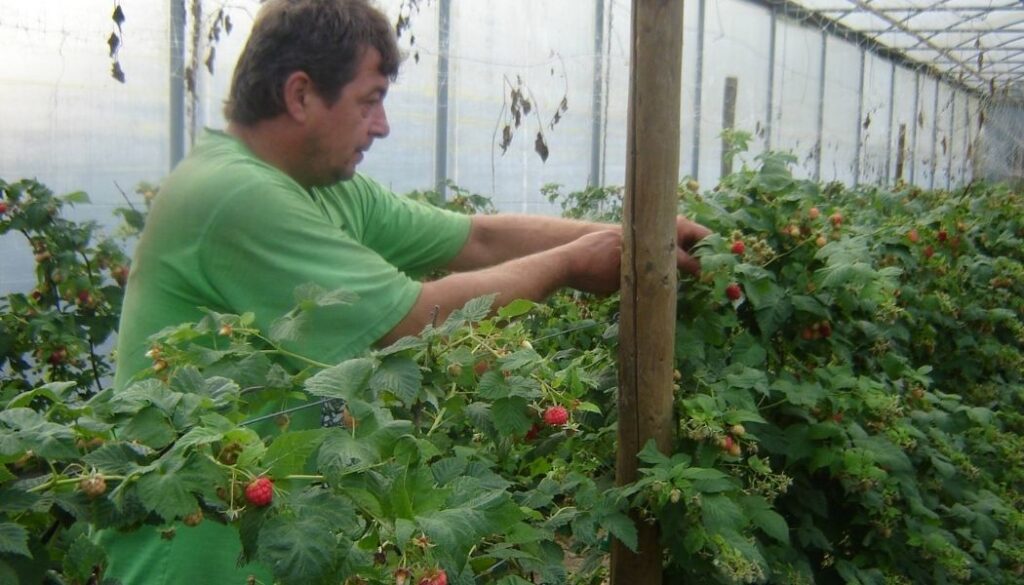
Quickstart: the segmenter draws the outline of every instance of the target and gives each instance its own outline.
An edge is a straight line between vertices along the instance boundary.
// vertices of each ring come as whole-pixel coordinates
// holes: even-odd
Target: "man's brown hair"
[[[283,92],[285,80],[294,72],[303,71],[311,78],[319,95],[331,105],[339,97],[342,87],[353,79],[364,52],[372,47],[381,54],[380,72],[393,80],[397,75],[402,56],[397,44],[395,32],[386,16],[366,0],[269,0],[262,6],[234,71],[230,93],[223,110],[228,121],[249,125],[275,116],[285,111]]]

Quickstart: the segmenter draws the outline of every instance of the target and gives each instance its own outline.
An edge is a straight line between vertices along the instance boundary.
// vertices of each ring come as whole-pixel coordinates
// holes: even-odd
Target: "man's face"
[[[315,115],[310,118],[311,126],[310,138],[307,144],[312,184],[329,185],[352,177],[358,164],[375,139],[386,137],[390,131],[384,107],[384,101],[389,85],[389,79],[379,71],[380,55],[376,49],[368,48],[364,53],[354,79],[344,86],[336,102],[331,106],[315,95]]]

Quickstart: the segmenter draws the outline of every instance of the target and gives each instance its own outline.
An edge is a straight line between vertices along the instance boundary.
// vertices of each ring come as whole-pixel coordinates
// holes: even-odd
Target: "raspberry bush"
[[[87,535],[97,528],[167,527],[217,521],[239,527],[246,557],[273,568],[280,583],[600,583],[607,575],[609,539],[637,544],[629,508],[646,521],[661,521],[667,582],[734,583],[1017,583],[1024,572],[1024,382],[1024,255],[1021,195],[1004,186],[973,185],[953,193],[824,185],[792,178],[786,155],[768,154],[703,194],[693,180],[680,185],[680,209],[716,231],[699,248],[703,275],[680,280],[676,352],[678,436],[671,454],[644,449],[639,482],[614,487],[617,301],[564,293],[543,304],[517,302],[491,313],[489,298],[478,299],[416,337],[338,364],[320,364],[282,350],[301,336],[306,310],[343,302],[344,295],[307,286],[297,291],[301,302],[270,331],[255,331],[252,316],[208,313],[202,320],[172,328],[153,339],[151,369],[125,391],[114,393],[102,383],[110,366],[85,367],[102,330],[84,317],[112,315],[119,290],[116,267],[128,267],[118,248],[85,244],[79,254],[64,255],[59,204],[43,223],[54,226],[38,276],[53,306],[32,306],[31,293],[8,295],[2,316],[8,348],[0,418],[0,571],[6,581],[41,582],[48,573],[76,583],[102,575],[106,555]],[[551,185],[544,192],[570,215],[615,218],[622,190],[605,189],[565,195]],[[5,185],[0,226],[23,225],[34,201],[51,197],[36,184]],[[344,428],[315,426],[324,400],[344,401]],[[107,268],[83,259],[108,254]],[[37,315],[53,326],[31,328]],[[486,206],[465,194],[462,205]],[[53,282],[54,267],[67,277]]]

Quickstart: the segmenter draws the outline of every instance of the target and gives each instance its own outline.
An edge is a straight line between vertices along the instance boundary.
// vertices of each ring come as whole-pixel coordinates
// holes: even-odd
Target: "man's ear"
[[[308,109],[311,104],[310,100],[314,97],[315,91],[311,78],[304,71],[295,71],[286,78],[283,89],[283,96],[286,113],[297,122],[305,122],[308,116]]]

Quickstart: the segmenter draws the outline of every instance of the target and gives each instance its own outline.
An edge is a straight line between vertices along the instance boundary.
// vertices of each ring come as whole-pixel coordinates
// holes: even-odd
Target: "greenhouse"
[[[1024,573],[1024,2],[1013,0],[346,0],[0,1],[4,71],[0,121],[0,583],[326,583],[348,584],[1022,583]]]

